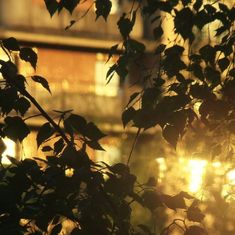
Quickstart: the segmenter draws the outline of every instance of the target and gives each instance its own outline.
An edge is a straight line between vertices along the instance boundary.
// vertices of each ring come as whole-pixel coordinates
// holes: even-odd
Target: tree
[[[87,146],[97,150],[103,150],[99,142],[105,135],[95,124],[76,114],[59,111],[59,120],[53,120],[27,91],[27,79],[19,73],[13,58],[28,61],[35,70],[38,56],[31,48],[21,47],[15,38],[8,38],[1,41],[1,46],[8,58],[7,62],[0,59],[2,78],[0,96],[1,117],[5,119],[1,125],[1,136],[20,142],[30,133],[30,128],[25,124],[24,120],[31,105],[35,106],[46,121],[39,130],[37,136],[37,145],[44,151],[53,151],[53,156],[48,156],[45,160],[38,158],[18,161],[8,156],[12,164],[8,166],[1,165],[0,204],[1,202],[0,230],[2,234],[59,234],[63,228],[63,221],[70,221],[74,226],[70,234],[121,234],[154,234],[157,232],[140,223],[136,228],[131,223],[132,210],[130,205],[134,202],[149,209],[154,216],[157,208],[164,207],[172,210],[183,209],[186,220],[176,219],[160,233],[169,235],[172,228],[179,227],[183,235],[206,234],[206,230],[201,225],[204,215],[199,208],[197,199],[183,191],[173,196],[157,190],[155,179],[151,177],[146,184],[139,184],[136,176],[131,173],[129,166],[131,155],[126,164],[118,163],[114,165],[98,164],[90,160],[86,150]],[[234,30],[235,6],[229,7],[219,1],[205,3],[201,0],[147,1],[135,0],[129,12],[122,15],[117,23],[123,42],[119,45],[114,45],[110,51],[110,57],[120,48],[122,48],[119,58],[107,73],[107,84],[115,73],[125,80],[129,63],[138,63],[145,52],[145,44],[131,38],[131,32],[135,24],[136,13],[140,12],[155,25],[153,32],[157,47],[153,53],[159,61],[157,72],[147,71],[143,80],[142,91],[132,95],[122,115],[123,125],[133,124],[137,131],[137,138],[140,133],[156,125],[161,126],[163,138],[175,149],[177,144],[198,122],[209,134],[211,142],[210,149],[212,159],[219,156],[223,160],[230,159],[233,155],[233,145],[235,117],[235,101],[234,97],[235,83],[234,50],[235,35]],[[45,4],[51,16],[64,9],[72,13],[81,1],[68,1],[45,0]],[[97,18],[102,17],[107,21],[112,5],[110,0],[95,0]],[[165,34],[164,21],[171,17],[175,37],[167,43],[163,43]],[[35,75],[30,78],[41,85],[50,93],[50,87],[45,78]],[[211,31],[206,36],[208,40],[198,41],[199,31]],[[67,29],[77,22],[72,20]],[[141,105],[136,109],[136,102]],[[213,32],[210,27],[215,27]]]

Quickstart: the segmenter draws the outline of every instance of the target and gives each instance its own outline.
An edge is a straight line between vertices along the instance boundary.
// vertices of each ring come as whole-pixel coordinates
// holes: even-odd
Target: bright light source
[[[235,185],[235,169],[234,169],[230,171],[229,171],[226,176],[227,179],[229,184],[231,185]]]
[[[2,164],[9,164],[11,163],[6,156],[8,155],[8,156],[12,157],[16,157],[16,146],[15,142],[14,142],[11,140],[7,138],[3,138],[5,139],[2,139],[6,147],[6,148],[2,155]]]
[[[205,168],[207,164],[207,162],[206,160],[192,159],[190,161],[189,159],[188,166],[190,174],[189,179],[189,191],[193,193],[195,193],[199,191],[202,185],[203,181],[203,177],[205,172]]]
[[[165,171],[167,170],[166,159],[164,158],[156,158],[155,160],[157,161],[159,168],[159,173],[158,178],[159,182],[161,182],[165,175]]]

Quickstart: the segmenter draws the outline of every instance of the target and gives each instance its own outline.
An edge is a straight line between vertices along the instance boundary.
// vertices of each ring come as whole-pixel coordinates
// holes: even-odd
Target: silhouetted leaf
[[[155,54],[159,54],[163,52],[164,52],[164,51],[166,47],[166,45],[165,44],[161,44],[159,45],[158,45],[155,51]]]
[[[70,29],[77,21],[75,20],[71,20],[69,25],[66,26],[65,29],[66,30]]]
[[[176,148],[177,143],[179,136],[179,130],[173,126],[171,125],[166,125],[163,130],[162,133],[163,136],[166,141],[175,148]]]
[[[55,155],[59,154],[61,152],[65,145],[64,141],[61,137],[59,140],[54,143],[54,149]]]
[[[80,0],[64,0],[63,3],[63,7],[67,9],[70,13],[71,14],[72,14],[74,10],[77,6],[79,4]]]
[[[150,228],[143,224],[139,224],[138,226],[141,230],[145,232],[146,235],[153,235],[153,234],[150,229]]]
[[[56,225],[52,228],[52,229],[50,233],[50,235],[58,235],[60,232],[62,228],[62,224],[61,223]]]
[[[29,62],[34,69],[36,69],[37,59],[37,54],[34,52],[32,48],[24,47],[20,49],[20,54],[19,54],[21,59],[27,61],[25,62]]]
[[[82,116],[74,114],[71,114],[66,120],[65,118],[64,125],[66,125],[66,129],[71,128],[73,129],[80,134],[84,135],[85,134],[85,130],[87,125],[87,121]]]
[[[46,7],[49,12],[51,17],[52,17],[57,10],[58,8],[58,2],[55,0],[44,0]]]
[[[156,191],[151,191],[147,190],[149,191],[145,191],[142,196],[144,205],[151,211],[153,211],[157,208],[163,206],[160,196]]]
[[[106,62],[108,62],[111,58],[113,55],[114,54],[118,51],[117,50],[119,44],[116,44],[109,49],[109,54],[108,58]]]
[[[195,222],[197,222],[201,223],[205,216],[198,207],[190,206],[187,211],[187,216],[188,220]]]
[[[93,140],[89,141],[85,141],[86,144],[91,148],[97,150],[105,151],[105,150],[97,141]]]
[[[163,34],[164,33],[162,28],[161,25],[157,27],[153,30],[154,37],[156,40],[161,38],[161,37]]]
[[[36,139],[37,141],[37,145],[38,147],[45,141],[53,135],[55,131],[54,130],[48,121],[47,123],[43,124],[40,128],[37,135]]]
[[[110,13],[112,6],[112,2],[109,0],[97,0],[95,1],[96,11],[96,19],[98,19],[101,15],[105,20],[106,22],[107,18]]]
[[[220,69],[222,72],[227,69],[230,63],[229,59],[226,57],[223,58],[218,60],[218,64],[220,68]]]
[[[216,50],[210,45],[206,45],[204,46],[201,48],[200,48],[199,52],[204,60],[207,62],[211,62],[209,63],[213,64],[215,60]]]
[[[27,112],[31,105],[29,101],[24,97],[20,97],[16,102],[14,106],[15,110],[20,112],[20,113],[23,117],[26,112]]]
[[[197,11],[201,8],[203,1],[204,0],[199,0],[195,1],[195,3],[193,4],[193,8]]]
[[[133,107],[129,107],[129,108],[125,110],[122,114],[122,121],[124,128],[125,128],[128,123],[132,120],[136,112],[136,111]]]
[[[16,142],[18,139],[21,143],[25,137],[30,133],[30,131],[28,127],[20,117],[16,116],[12,117],[9,116],[4,119],[6,125],[4,128],[4,133],[5,133],[7,137]]]
[[[164,195],[161,195],[162,200],[167,207],[173,210],[180,209],[184,209],[186,208],[185,199],[184,201],[184,196],[182,194],[178,194],[174,196],[169,196],[171,195],[162,194]]]
[[[184,235],[206,235],[206,234],[205,230],[201,227],[195,225],[191,225],[193,226],[188,227],[185,232]]]
[[[85,132],[85,136],[89,138],[91,140],[97,141],[106,136],[107,135],[103,133],[93,122],[89,122],[86,126]]]
[[[127,19],[125,14],[123,14],[120,18],[118,22],[117,22],[119,30],[120,30],[120,32],[124,39],[126,39],[129,35],[132,30],[134,24],[133,23],[128,17]]]
[[[110,167],[110,169],[113,173],[121,175],[125,175],[129,174],[130,171],[128,166],[122,163],[117,163],[113,165]]]
[[[51,93],[49,85],[46,79],[40,76],[36,75],[34,76],[32,76],[33,81],[34,81],[41,84],[43,87]]]
[[[10,38],[4,39],[2,42],[4,47],[8,49],[8,50],[15,51],[19,51],[20,49],[18,42],[15,38],[11,37]]]

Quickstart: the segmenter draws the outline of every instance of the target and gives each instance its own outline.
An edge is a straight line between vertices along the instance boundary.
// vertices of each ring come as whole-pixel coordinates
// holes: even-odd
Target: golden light
[[[159,168],[159,174],[158,178],[159,182],[161,182],[165,175],[165,171],[167,170],[166,159],[164,158],[156,158],[155,160],[157,161]]]
[[[226,177],[228,181],[229,184],[231,185],[235,185],[235,169],[232,169],[234,170],[230,170],[227,174]]]
[[[199,191],[201,189],[205,172],[205,169],[207,165],[207,161],[206,160],[192,159],[188,161],[188,169],[190,174],[189,177],[189,191],[193,193],[195,193]]]
[[[2,164],[8,164],[12,163],[8,160],[7,156],[9,156],[15,158],[16,156],[16,146],[15,142],[14,142],[11,140],[7,138],[3,138],[5,139],[2,139],[6,147],[6,148],[2,155]]]

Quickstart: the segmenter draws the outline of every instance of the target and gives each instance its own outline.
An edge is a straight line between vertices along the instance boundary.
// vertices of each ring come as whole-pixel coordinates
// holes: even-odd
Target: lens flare
[[[203,179],[205,173],[205,169],[207,165],[207,161],[206,160],[192,159],[188,161],[188,169],[190,173],[189,178],[189,191],[193,193],[194,193],[198,192],[201,188],[202,187]]]

